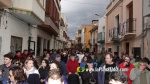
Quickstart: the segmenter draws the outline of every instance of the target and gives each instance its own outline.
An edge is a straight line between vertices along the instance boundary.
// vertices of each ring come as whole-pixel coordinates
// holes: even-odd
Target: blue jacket
[[[40,84],[40,78],[38,74],[30,74],[27,80],[28,84]]]
[[[60,62],[62,66],[62,73],[65,77],[67,73],[67,71],[65,62],[61,61]]]
[[[105,81],[105,71],[101,71],[99,72],[98,73],[98,84],[106,84],[104,83]],[[100,66],[102,68],[107,65],[104,63]],[[119,65],[117,63],[116,65],[119,70]]]
[[[2,84],[7,84],[7,80],[6,80],[2,77],[0,77],[0,81],[2,81]]]
[[[56,54],[51,54],[51,58],[50,59],[51,61],[55,60]]]
[[[64,84],[68,84],[68,79],[64,76],[62,76],[62,78],[64,82]]]

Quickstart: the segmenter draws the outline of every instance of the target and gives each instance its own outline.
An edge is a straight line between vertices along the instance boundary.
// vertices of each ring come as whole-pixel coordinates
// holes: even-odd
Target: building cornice
[[[120,4],[123,0],[119,0],[112,8],[111,10],[106,13],[106,17],[107,16]],[[109,5],[111,5],[110,3]],[[107,7],[107,9],[108,9],[108,8]]]

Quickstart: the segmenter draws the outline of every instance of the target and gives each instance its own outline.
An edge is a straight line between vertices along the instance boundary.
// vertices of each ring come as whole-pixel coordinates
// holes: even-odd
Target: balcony
[[[115,27],[111,29],[110,28],[109,33],[110,41],[114,42],[118,42],[119,40],[119,28],[115,28]]]
[[[11,9],[10,8],[10,13],[22,20],[26,22],[27,23],[31,24],[32,25],[38,25],[44,23],[45,17],[45,8],[42,3],[38,0],[13,0],[13,5]]]
[[[123,40],[129,39],[135,37],[136,35],[136,19],[134,18],[130,19],[128,19],[123,23],[122,24],[120,30],[120,35]]]
[[[59,30],[57,26],[55,24],[50,17],[45,17],[45,23],[41,25],[38,25],[39,27],[46,31],[51,35],[58,36]]]
[[[12,6],[12,0],[0,0],[0,8],[11,8]]]
[[[101,44],[105,43],[105,32],[101,32],[99,33],[98,34],[98,43],[102,43]]]

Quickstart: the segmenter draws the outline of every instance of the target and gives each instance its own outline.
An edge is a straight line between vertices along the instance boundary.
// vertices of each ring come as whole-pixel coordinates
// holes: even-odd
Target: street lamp
[[[106,19],[107,18],[98,14],[96,14],[94,15],[102,17]]]

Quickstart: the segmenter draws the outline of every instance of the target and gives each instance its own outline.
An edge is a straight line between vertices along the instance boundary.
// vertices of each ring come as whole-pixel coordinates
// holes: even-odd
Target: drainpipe
[[[144,11],[143,9],[144,9],[143,5],[144,7],[144,0],[142,0],[142,33],[141,46],[141,56],[143,59],[144,55],[144,15],[143,17],[144,13],[143,15]]]

